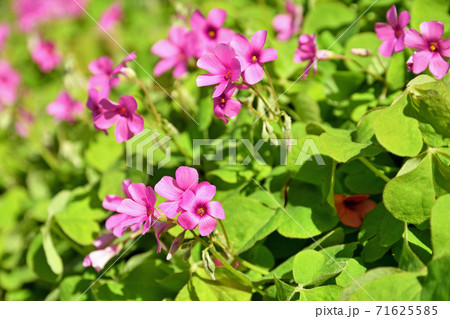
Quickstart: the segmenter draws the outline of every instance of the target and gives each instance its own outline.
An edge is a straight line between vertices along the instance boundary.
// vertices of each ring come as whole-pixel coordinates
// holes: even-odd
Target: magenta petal
[[[392,27],[389,25],[385,23],[378,22],[376,23],[375,24],[375,31],[377,35],[378,38],[383,41],[390,40],[394,38],[395,38],[395,33]]]
[[[188,72],[188,69],[186,63],[187,62],[181,61],[177,63],[174,69],[172,74],[174,78],[179,78],[183,75]]]
[[[403,29],[407,26],[410,21],[410,15],[408,11],[403,11],[399,13],[398,26],[402,29]]]
[[[433,53],[429,51],[418,51],[420,52],[415,52],[413,62],[413,73],[417,74],[423,72],[428,66],[432,57],[433,57]]]
[[[267,48],[262,50],[258,61],[262,63],[264,63],[276,60],[278,56],[278,53],[276,49],[271,48]]]
[[[217,226],[217,221],[213,218],[207,215],[203,215],[199,220],[199,232],[201,236],[206,236],[210,234]]]
[[[117,208],[123,200],[123,198],[119,196],[113,195],[107,195],[104,200],[102,204],[103,208],[107,210],[114,211],[116,211]]]
[[[209,215],[215,218],[221,219],[225,219],[225,213],[223,208],[220,202],[216,201],[211,201],[206,204],[206,208],[208,215]]]
[[[261,81],[263,77],[263,70],[262,66],[256,63],[251,65],[250,65],[244,72],[246,80],[249,84],[253,84],[252,85]]]
[[[179,202],[181,201],[167,201],[158,205],[158,207],[164,215],[165,215],[170,218],[174,218],[181,210],[180,208],[179,210]]]
[[[146,191],[146,186],[142,183],[132,183],[128,188],[128,190],[130,194],[132,199],[137,203],[144,206],[147,204]]]
[[[440,41],[439,42],[439,50],[442,56],[450,57],[450,38],[447,38]]]
[[[440,79],[444,77],[447,73],[449,69],[449,64],[440,54],[436,53],[434,53],[429,65],[429,69],[430,71],[436,78]],[[415,61],[416,57],[414,57]]]
[[[207,22],[214,26],[214,27],[219,28],[222,26],[226,18],[227,14],[225,10],[219,9],[211,9],[209,13],[207,18]]]
[[[115,132],[115,137],[117,142],[119,143],[124,142],[130,139],[133,135],[129,129],[128,126],[127,119],[122,117],[119,117],[119,119],[116,125]]]
[[[438,41],[442,38],[444,31],[444,25],[442,22],[436,21],[431,21],[427,22],[422,22],[420,25],[420,29],[422,34],[424,38],[430,42],[434,41]]]
[[[206,20],[203,15],[199,10],[196,10],[192,15],[190,23],[191,23],[191,25],[192,29],[196,30],[200,30],[203,29],[206,24]]]
[[[176,171],[176,182],[177,184],[183,191],[194,188],[197,186],[199,177],[196,169],[191,167],[181,166]]]
[[[119,119],[120,115],[115,112],[110,111],[102,113],[95,117],[94,122],[95,126],[99,128],[100,129],[107,129],[116,123]]]
[[[130,199],[124,199],[117,209],[118,212],[132,216],[138,216],[147,215],[147,211],[145,206],[141,205]]]
[[[394,5],[387,11],[386,16],[386,18],[390,25],[393,26],[397,25],[397,11],[395,5]]]
[[[123,181],[121,185],[122,190],[128,199],[129,198],[131,197],[128,191],[128,188],[131,184],[131,180],[129,179],[127,179]]]
[[[148,232],[152,225],[149,220],[150,219],[147,219],[144,224],[142,230],[142,234],[144,234]]]
[[[157,42],[152,46],[151,51],[153,54],[157,55],[162,58],[167,58],[179,54],[179,49],[173,44],[168,40],[164,39]]]
[[[397,41],[394,37],[393,39],[388,40],[383,42],[380,46],[379,48],[379,52],[382,56],[387,57],[388,57],[392,56],[394,49],[394,47]]]
[[[142,117],[138,114],[134,113],[135,114],[132,114],[127,123],[128,123],[128,126],[131,132],[135,134],[138,134],[143,131],[144,127],[144,121]]]
[[[105,226],[107,230],[111,230],[127,219],[131,218],[128,216],[130,215],[120,213],[119,214],[115,214],[111,216],[106,220],[105,225]],[[116,236],[119,237],[121,236]]]
[[[211,53],[208,53],[204,55],[197,61],[197,67],[204,69],[213,74],[221,74],[226,72],[226,70],[222,64],[219,60],[215,55]]]
[[[232,40],[235,34],[236,33],[232,30],[227,28],[222,28],[218,30],[216,39],[217,41],[217,43],[222,43],[229,44]]]
[[[196,83],[198,87],[213,85],[220,83],[224,78],[224,76],[222,75],[215,75],[209,74],[205,74],[203,75],[199,75],[196,80]]]
[[[278,32],[283,32],[281,31],[287,32],[291,29],[292,21],[293,20],[291,15],[287,14],[279,14],[275,16],[273,20],[273,25],[274,29]]]
[[[193,191],[189,190],[187,190],[183,195],[179,205],[182,209],[186,211],[191,212],[194,210],[196,203],[196,197]]]
[[[406,32],[405,41],[405,43],[407,47],[419,50],[426,50],[428,49],[428,45],[427,41],[423,38],[417,30],[411,29]]]
[[[155,186],[155,190],[157,194],[169,200],[178,200],[182,197],[183,191],[179,189],[177,184],[174,178],[168,176],[164,176]]]
[[[253,50],[257,52],[262,50],[265,44],[267,35],[267,31],[265,30],[261,30],[255,32],[251,39],[250,44]]]
[[[183,229],[191,230],[195,229],[195,228],[199,222],[199,215],[198,215],[195,213],[187,212],[183,212],[185,213],[181,213],[177,218],[177,220],[181,227],[185,228]]]
[[[245,54],[250,52],[251,51],[251,47],[249,42],[246,37],[239,33],[236,33],[233,38],[230,44],[235,51],[239,54],[244,58],[245,58]]]
[[[230,99],[229,102],[228,100],[223,111],[224,114],[229,117],[233,117],[238,115],[241,109],[241,104],[239,101]]]
[[[215,88],[212,97],[215,98],[219,96],[223,93],[229,82],[227,81],[226,81],[219,83]]]
[[[216,46],[215,50],[215,54],[221,64],[226,65],[228,65],[232,59],[236,56],[234,49],[229,45],[227,44],[221,43]]]
[[[399,36],[401,37],[398,37],[394,47],[394,51],[396,52],[400,52],[400,51],[404,50],[405,46],[404,40],[405,36],[405,33],[403,33]]]
[[[166,72],[175,66],[178,62],[179,61],[177,56],[173,56],[175,57],[165,58],[163,59],[157,63],[153,71],[155,75],[155,76],[159,76]]]
[[[145,190],[145,199],[147,206],[149,206],[154,207],[154,206],[156,202],[156,196],[154,191],[152,187],[151,186],[147,186]]]
[[[119,98],[119,105],[124,107],[128,110],[127,111],[132,113],[136,111],[137,109],[137,103],[135,99],[131,96],[129,95],[125,95]]]
[[[216,191],[216,187],[213,185],[204,185],[196,190],[196,192],[195,196],[198,202],[204,204],[212,200],[215,195]]]

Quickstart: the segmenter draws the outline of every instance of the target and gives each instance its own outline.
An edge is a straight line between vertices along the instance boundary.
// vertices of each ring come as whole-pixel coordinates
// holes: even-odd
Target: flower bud
[[[372,56],[372,52],[370,50],[363,48],[354,48],[350,50],[350,53],[357,56],[366,57]]]
[[[173,241],[170,248],[166,258],[166,260],[170,260],[171,259],[173,255],[183,243],[186,231],[185,230],[179,234]]]

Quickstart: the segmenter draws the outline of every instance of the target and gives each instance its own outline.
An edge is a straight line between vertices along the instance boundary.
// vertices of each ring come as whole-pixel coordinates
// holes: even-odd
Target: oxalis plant
[[[0,182],[0,298],[7,300],[349,300],[450,300],[450,236],[446,226],[450,221],[450,93],[448,88],[450,47],[448,5],[436,0],[397,1],[394,5],[321,1],[254,4],[242,2],[172,4],[115,2],[108,8],[105,3],[81,1],[68,5],[64,1],[45,0],[38,11],[27,5],[32,0],[9,2],[0,16],[0,40],[1,177]]]

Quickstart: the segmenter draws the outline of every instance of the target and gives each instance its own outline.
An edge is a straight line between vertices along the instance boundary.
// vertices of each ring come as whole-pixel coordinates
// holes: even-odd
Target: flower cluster
[[[273,25],[274,29],[277,33],[277,39],[281,41],[285,41],[289,40],[292,36],[296,35],[301,29],[303,21],[303,5],[296,5],[293,1],[287,0],[285,5],[287,13],[285,14],[279,14],[274,17],[273,21]]]
[[[194,230],[198,225],[199,235],[204,236],[210,235],[217,226],[217,219],[225,219],[225,213],[220,202],[212,200],[216,192],[216,187],[208,182],[199,182],[198,172],[193,168],[181,166],[176,170],[175,177],[165,176],[155,185],[155,191],[149,186],[139,183],[133,183],[129,180],[123,180],[122,185],[124,197],[116,195],[107,195],[103,202],[103,208],[117,213],[106,219],[105,226],[110,232],[97,239],[94,243],[95,251],[90,253],[84,260],[84,267],[93,266],[98,272],[112,258],[120,251],[120,245],[112,244],[115,238],[123,236],[126,231],[146,233],[153,227],[157,243],[157,252],[168,249],[160,239],[161,234],[177,224],[186,230]],[[174,240],[169,254],[173,254],[174,250],[180,246],[184,236],[184,232]],[[156,193],[167,200],[157,205]]]
[[[443,78],[447,73],[449,69],[449,64],[446,58],[450,57],[450,38],[442,39],[444,32],[444,23],[436,21],[421,22],[420,27],[421,33],[414,29],[407,30],[406,27],[410,20],[410,14],[406,11],[402,11],[397,18],[397,10],[394,5],[387,11],[386,18],[388,23],[376,23],[375,30],[379,39],[383,42],[379,49],[380,54],[387,57],[392,56],[394,52],[399,52],[404,50],[405,46],[416,50],[410,57],[407,62],[408,71],[418,74],[429,68],[430,72],[438,79]]]

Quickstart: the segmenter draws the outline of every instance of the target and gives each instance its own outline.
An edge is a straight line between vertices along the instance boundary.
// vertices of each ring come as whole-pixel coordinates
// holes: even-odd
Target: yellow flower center
[[[219,101],[223,104],[225,103],[225,99],[223,98]]]
[[[216,32],[212,30],[211,29],[208,33],[209,37],[211,38],[215,38],[216,34]]]
[[[197,213],[199,216],[203,216],[206,212],[205,208],[202,207],[197,209]]]
[[[439,47],[437,42],[432,42],[430,45],[430,49],[431,51],[435,51],[439,49]]]
[[[253,56],[252,59],[253,62],[256,62],[257,61],[257,57],[255,56]]]
[[[127,115],[127,111],[125,107],[121,107],[119,110],[119,114],[123,116]]]

